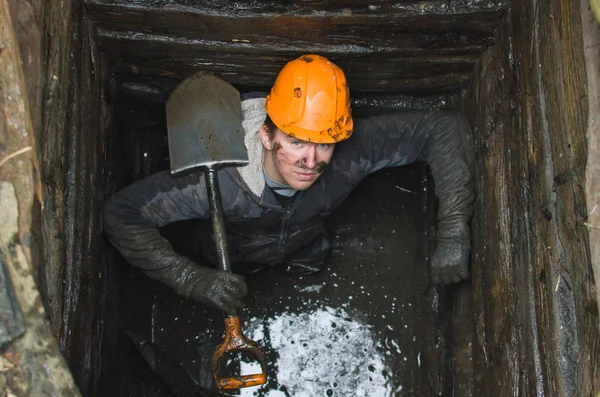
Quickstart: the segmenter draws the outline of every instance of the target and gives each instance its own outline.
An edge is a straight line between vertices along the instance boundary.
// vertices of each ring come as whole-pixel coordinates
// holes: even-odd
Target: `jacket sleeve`
[[[186,219],[209,218],[209,208],[203,175],[199,173],[175,178],[165,171],[153,175],[135,183],[112,196],[105,205],[103,216],[104,230],[109,239],[119,252],[133,265],[139,268],[148,276],[158,280],[171,287],[184,296],[189,297],[193,286],[191,279],[195,277],[197,265],[187,258],[174,252],[170,243],[159,234],[158,228],[170,223]]]
[[[472,208],[474,197],[472,175],[470,165],[473,154],[468,140],[470,136],[470,127],[465,118],[459,114],[439,111],[431,112],[408,112],[374,117],[359,121],[356,130],[358,138],[355,142],[357,153],[361,153],[361,162],[364,173],[371,173],[383,168],[403,165],[418,161],[426,160],[431,169],[435,186],[435,193],[439,201],[437,240],[458,243],[470,248],[470,233],[468,224],[472,215]]]

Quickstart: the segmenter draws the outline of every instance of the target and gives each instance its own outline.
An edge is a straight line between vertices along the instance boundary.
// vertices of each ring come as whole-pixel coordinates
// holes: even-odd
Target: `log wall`
[[[39,207],[42,198],[39,174],[39,166],[31,110],[37,109],[37,84],[25,85],[29,72],[39,65],[39,59],[30,58],[24,63],[21,59],[21,51],[30,56],[28,51],[22,51],[24,43],[16,40],[26,20],[32,23],[30,9],[24,8],[27,12],[16,14],[7,1],[0,1],[0,204],[0,269],[2,273],[0,323],[2,338],[0,349],[0,393],[7,396],[27,396],[58,395],[68,397],[79,397],[78,392],[46,319],[46,313],[33,276],[37,267],[36,243],[31,235],[39,229],[39,214],[31,209]],[[35,54],[36,43],[31,34],[25,36],[32,40],[29,44]],[[36,32],[35,27],[29,32]]]
[[[213,72],[235,85],[256,88],[270,87],[286,62],[306,53],[316,53],[328,57],[345,71],[351,92],[394,92],[412,96],[435,92],[443,94],[465,86],[476,61],[491,42],[495,28],[503,13],[504,1],[489,2],[462,0],[354,1],[339,1],[279,2],[246,0],[234,1],[191,1],[85,0],[87,14],[97,27],[95,37],[101,50],[114,61],[114,71],[124,79],[139,85],[155,86],[163,79],[175,80],[173,86],[197,70],[202,69]]]
[[[471,395],[526,396],[596,396],[600,389],[600,343],[596,297],[586,225],[585,170],[587,155],[587,85],[583,52],[580,6],[578,2],[546,2],[535,0],[513,1],[506,20],[497,32],[495,45],[486,52],[475,71],[476,78],[465,105],[474,126],[476,157],[476,202],[473,226],[475,236],[473,253],[472,306],[474,311],[473,366],[475,370]]]
[[[60,252],[64,259],[55,263],[65,265],[56,269],[60,276],[54,275],[57,280],[63,280],[60,331],[59,339],[63,353],[71,365],[74,377],[84,396],[96,396],[98,392],[102,367],[110,364],[118,325],[118,308],[117,303],[118,275],[108,259],[103,254],[107,243],[102,233],[101,222],[101,212],[106,188],[111,179],[108,171],[107,156],[108,134],[111,127],[111,114],[108,105],[110,90],[107,75],[108,66],[100,56],[93,41],[91,23],[84,18],[83,5],[73,1],[72,25],[67,39],[71,40],[70,55],[59,69],[64,72],[67,68],[68,91],[62,106],[47,114],[48,118],[64,116],[64,124],[56,123],[57,128],[63,125],[63,136],[54,143],[62,146],[62,150],[55,153],[61,157],[50,156],[63,174],[64,191],[63,204],[64,214],[62,231],[64,250]],[[45,274],[51,274],[55,269],[47,269]]]
[[[474,235],[472,285],[454,288],[454,394],[468,396],[596,396],[600,391],[600,344],[597,301],[591,267],[589,234],[598,236],[585,200],[585,176],[588,153],[586,130],[593,128],[586,75],[579,2],[513,1],[496,33],[495,43],[477,63],[472,87],[464,93],[464,106],[474,126],[477,179],[477,198],[473,228]],[[103,372],[114,360],[118,319],[118,275],[111,266],[100,229],[100,208],[105,196],[126,184],[155,162],[165,162],[165,157],[143,159],[144,147],[124,130],[113,128],[109,102],[114,93],[107,76],[110,65],[123,81],[116,89],[145,97],[164,97],[169,88],[202,60],[214,65],[238,65],[235,55],[215,63],[214,43],[185,40],[170,42],[180,31],[161,31],[162,15],[157,10],[150,19],[140,18],[140,2],[88,0],[85,16],[83,1],[8,0],[22,58],[36,154],[41,185],[41,205],[34,206],[30,256],[52,327],[84,396],[100,395]],[[361,35],[327,43],[333,56],[354,55],[357,88],[369,94],[358,101],[367,108],[413,107],[415,99],[372,100],[371,91],[444,91],[426,107],[445,107],[447,90],[463,86],[479,52],[492,42],[487,38],[502,13],[494,8],[487,18],[466,25],[472,33],[464,38],[443,32],[432,42],[457,45],[458,53],[449,53],[421,41],[402,41],[419,48],[407,48],[396,60],[401,63],[431,47],[437,57],[448,57],[452,67],[443,70],[430,61],[402,69],[410,79],[387,85],[390,75],[382,68],[381,83],[364,80],[363,60],[372,60],[371,50],[344,46]],[[247,63],[258,71],[265,63],[258,50],[246,51],[236,25],[224,30],[229,36],[213,38],[231,52],[238,52],[258,63]],[[274,59],[266,63],[270,75],[257,75],[260,88],[269,86],[281,63],[292,54],[282,46]],[[135,168],[116,174],[129,152],[122,148],[133,148]],[[352,22],[362,14],[355,10],[337,15],[330,21]],[[373,2],[361,2],[375,22],[387,11],[383,8],[370,9]],[[193,17],[211,22],[216,16],[204,11]],[[191,50],[196,59],[188,64],[179,56]],[[268,12],[295,12],[293,3]],[[244,87],[246,74],[234,72],[236,83]],[[187,2],[177,1],[176,14],[185,21],[182,11]],[[125,28],[136,22],[144,32],[133,33]],[[160,81],[157,75],[167,80],[154,91],[143,91]],[[407,29],[406,19],[390,26]],[[140,114],[122,114],[132,122]],[[110,5],[124,12],[111,15]],[[451,21],[454,26],[465,20],[463,16]],[[415,18],[419,27],[427,16]],[[99,55],[95,40],[105,53]],[[120,59],[109,65],[106,58]],[[254,30],[242,31],[253,36]],[[382,41],[377,48],[390,44]]]
[[[119,295],[109,291],[118,289],[118,278],[103,255],[105,244],[100,225],[101,207],[110,178],[107,171],[107,147],[111,118],[108,102],[110,94],[107,62],[100,57],[94,41],[91,23],[84,16],[82,1],[43,2],[39,0],[9,0],[10,10],[14,18],[31,112],[41,184],[41,204],[33,209],[32,250],[34,272],[54,335],[58,339],[61,350],[70,365],[73,376],[83,395],[93,396],[97,393],[102,367],[108,365],[116,347],[114,343],[118,317],[115,301]]]

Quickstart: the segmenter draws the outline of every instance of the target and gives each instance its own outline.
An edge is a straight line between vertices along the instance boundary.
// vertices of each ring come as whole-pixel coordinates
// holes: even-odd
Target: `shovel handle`
[[[239,316],[226,316],[225,321],[225,329],[226,333],[224,341],[218,346],[212,358],[211,367],[215,382],[219,389],[224,390],[241,388],[259,385],[266,383],[266,365],[263,353],[255,342],[245,337],[241,330]],[[228,253],[224,217],[219,185],[216,170],[210,167],[205,174],[210,204],[213,229],[220,269],[231,273]],[[220,369],[220,362],[224,355],[236,351],[248,351],[254,355],[261,366],[261,373],[234,377],[221,378]]]
[[[231,267],[229,261],[226,233],[224,218],[224,213],[217,174],[217,170],[213,168],[209,168],[205,173],[205,177],[208,191],[212,223],[214,237],[216,245],[218,264],[220,269],[226,271],[231,272]]]
[[[226,390],[243,388],[247,387],[256,386],[262,385],[266,383],[266,374],[262,373],[260,374],[244,375],[244,376],[224,378],[219,379],[217,385],[220,390]]]
[[[211,366],[215,382],[218,388],[222,390],[243,388],[253,386],[261,385],[266,383],[266,365],[264,356],[257,343],[245,337],[241,331],[240,320],[238,316],[229,316],[225,318],[225,329],[226,333],[224,341],[218,346],[212,358]],[[231,377],[221,377],[220,370],[220,361],[227,353],[236,352],[247,351],[253,354],[261,366],[261,373]]]

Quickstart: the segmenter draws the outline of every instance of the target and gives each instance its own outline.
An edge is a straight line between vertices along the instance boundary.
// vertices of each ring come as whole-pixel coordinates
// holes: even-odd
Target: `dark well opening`
[[[100,212],[106,196],[138,179],[168,166],[163,103],[173,88],[191,73],[203,69],[217,73],[244,91],[269,88],[284,62],[306,52],[327,55],[347,72],[356,116],[406,109],[454,109],[466,113],[473,127],[474,167],[477,194],[472,229],[471,282],[448,288],[428,288],[427,260],[434,226],[435,202],[424,165],[385,170],[366,179],[328,221],[336,244],[326,273],[294,280],[271,271],[249,279],[251,294],[243,318],[247,328],[274,341],[278,318],[297,322],[327,320],[349,331],[355,323],[373,325],[355,332],[381,346],[381,361],[362,362],[357,356],[358,372],[342,381],[318,385],[319,395],[345,395],[340,390],[360,379],[355,389],[387,379],[398,395],[523,396],[596,396],[600,388],[600,350],[597,307],[586,228],[585,183],[587,88],[583,54],[581,9],[579,2],[499,1],[308,2],[216,1],[65,0],[42,6],[34,1],[10,3],[21,33],[35,27],[40,35],[18,34],[23,56],[33,119],[37,134],[44,202],[35,243],[40,264],[36,274],[49,318],[82,395],[170,396],[169,386],[154,374],[122,330],[127,329],[153,341],[171,360],[182,363],[200,382],[209,383],[204,351],[211,351],[222,335],[221,315],[184,300],[142,276],[115,253],[102,234]],[[170,226],[164,233],[183,251],[195,248],[195,224]],[[295,332],[284,341],[299,343],[296,352],[306,351],[302,332]],[[271,374],[270,391],[294,387]],[[271,363],[286,358],[270,350]],[[380,367],[384,361],[393,370],[386,375]],[[315,369],[318,361],[307,364],[306,370]],[[331,354],[330,368],[338,364]],[[394,265],[406,271],[401,277]]]
[[[266,386],[245,390],[242,395],[298,395],[304,393],[308,395],[429,395],[451,391],[449,356],[451,331],[445,291],[429,286],[428,257],[432,247],[436,208],[432,184],[425,164],[383,170],[367,178],[327,220],[333,246],[326,270],[322,273],[303,277],[291,276],[269,269],[246,277],[250,292],[245,301],[246,307],[241,314],[246,335],[259,341],[264,348],[269,366],[269,382]],[[123,269],[120,285],[120,326],[150,342],[176,363],[180,363],[205,388],[214,388],[210,371],[210,357],[223,337],[223,314],[180,297],[169,289],[133,270],[120,256],[115,256],[116,265]],[[140,177],[169,167],[163,104],[157,103],[141,109],[139,101],[127,97],[120,109],[120,130],[135,137],[128,141],[137,146],[138,156],[119,160],[140,162],[125,168],[139,169]],[[126,337],[121,336],[114,366],[104,375],[113,381],[104,385],[106,394],[136,396],[169,396],[173,393],[171,385],[155,376]],[[204,221],[186,221],[165,226],[161,232],[173,245],[175,250],[201,263],[206,261],[198,249],[211,224]],[[433,96],[427,106],[446,107],[442,99]],[[362,115],[381,113],[383,109],[367,109]],[[310,382],[300,381],[299,374],[308,375]]]

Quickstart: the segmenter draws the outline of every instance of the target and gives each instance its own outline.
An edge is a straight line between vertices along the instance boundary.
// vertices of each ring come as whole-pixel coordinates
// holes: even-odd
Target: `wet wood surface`
[[[174,81],[170,85],[175,86],[186,77],[199,70],[208,70],[228,80],[231,84],[259,88],[266,88],[272,86],[278,73],[286,62],[298,56],[302,52],[288,52],[284,54],[275,54],[267,57],[250,53],[227,54],[222,52],[217,54],[207,52],[207,48],[198,49],[196,44],[166,43],[152,43],[136,40],[132,43],[127,43],[123,35],[114,36],[112,32],[98,39],[108,55],[116,59],[114,70],[123,80],[129,78],[134,81],[138,76],[162,78],[167,77]],[[475,65],[476,54],[456,56],[442,52],[434,59],[424,59],[408,54],[395,57],[383,54],[351,57],[340,55],[329,56],[330,59],[344,69],[348,78],[351,92],[367,91],[395,92],[412,95],[435,92],[447,92],[462,87],[471,79],[470,75]],[[313,47],[303,52],[324,53]],[[386,65],[383,69],[374,68],[373,63]],[[165,58],[167,51],[173,52]],[[135,52],[130,46],[136,46]],[[234,47],[228,51],[237,51]]]
[[[496,45],[486,53],[477,69],[477,78],[467,105],[474,127],[477,167],[477,198],[474,223],[473,300],[476,332],[473,355],[476,371],[472,395],[510,395],[595,396],[600,389],[600,344],[595,289],[590,260],[588,233],[586,227],[585,177],[587,114],[587,92],[583,53],[579,4],[532,1],[515,3],[506,25],[499,30]]]
[[[37,266],[32,262],[36,259],[32,252],[32,231],[39,227],[39,219],[34,216],[33,207],[42,200],[35,140],[30,113],[30,103],[28,99],[28,88],[25,83],[27,76],[24,72],[20,48],[16,32],[31,15],[26,13],[19,15],[14,14],[7,1],[1,1],[0,6],[0,201],[2,205],[0,209],[0,265],[8,275],[7,281],[12,283],[14,295],[11,299],[12,310],[21,312],[23,323],[23,332],[16,338],[3,345],[0,351],[0,391],[7,396],[61,395],[67,397],[75,397],[79,394],[46,319],[44,307],[33,276]],[[13,25],[13,18],[21,22]]]
[[[118,311],[112,310],[117,294],[109,294],[110,288],[119,288],[102,254],[104,241],[100,226],[100,211],[104,196],[106,168],[106,133],[110,117],[106,103],[108,92],[106,63],[100,59],[93,43],[91,25],[84,17],[81,3],[68,1],[48,2],[28,1],[11,2],[11,11],[18,19],[17,29],[21,53],[26,57],[23,66],[34,122],[36,141],[35,158],[40,160],[39,175],[41,182],[41,203],[32,212],[37,225],[32,230],[32,255],[36,277],[48,315],[54,337],[58,339],[61,350],[70,365],[74,379],[84,395],[93,396],[100,381],[100,368],[108,363],[114,353],[107,341],[112,340],[117,324]]]
[[[86,12],[95,25],[95,35],[101,51],[115,61],[115,73],[133,78],[137,75],[173,78],[176,84],[193,72],[201,69],[214,72],[236,85],[267,88],[272,85],[278,72],[285,63],[301,54],[314,52],[327,56],[345,70],[352,91],[383,91],[410,94],[449,91],[466,86],[477,58],[492,42],[494,30],[503,11],[503,2],[474,3],[465,1],[393,2],[317,2],[299,5],[292,2],[198,2],[180,1],[172,3],[154,2],[86,0]]]
[[[49,320],[57,338],[60,334],[63,305],[64,274],[65,270],[64,253],[65,248],[64,233],[64,205],[66,185],[65,179],[67,130],[65,126],[67,117],[70,71],[70,61],[72,21],[70,17],[72,10],[70,2],[62,1],[49,4],[42,11],[48,23],[41,27],[47,37],[54,38],[45,42],[45,52],[39,55],[41,62],[46,62],[47,67],[41,77],[44,84],[40,94],[45,100],[43,109],[38,110],[41,118],[39,148],[40,168],[44,206],[41,210],[41,256],[45,259],[39,261],[40,267],[39,272],[40,288],[49,316]],[[30,74],[29,78],[33,80],[36,77]],[[47,52],[47,58],[43,57]]]
[[[380,0],[330,0],[326,1],[312,0],[304,0],[300,3],[293,0],[284,0],[275,2],[264,0],[239,0],[235,1],[223,0],[210,1],[202,0],[172,0],[168,2],[168,9],[191,9],[204,10],[213,14],[226,13],[235,13],[240,15],[256,12],[285,14],[286,13],[297,13],[305,15],[315,12],[322,12],[343,11],[356,14],[373,13],[383,14],[395,11],[410,11],[420,13],[439,13],[443,14],[454,13],[466,13],[478,11],[495,11],[504,9],[507,2],[502,0],[493,1],[451,0],[404,0],[400,1]],[[93,4],[106,5],[117,5],[142,8],[149,7],[165,7],[165,0],[92,0]]]
[[[600,286],[600,26],[594,16],[587,1],[582,0],[581,4],[582,12],[582,33],[584,40],[584,48],[588,85],[588,122],[587,126],[588,146],[588,154],[586,174],[586,192],[588,216],[586,225],[590,236],[590,253],[596,281],[596,286]],[[596,289],[599,305],[600,303],[600,287]]]
[[[65,160],[65,207],[64,228],[65,259],[63,301],[60,338],[62,349],[70,363],[73,374],[84,395],[97,397],[102,374],[101,369],[109,364],[116,353],[110,344],[118,330],[118,313],[116,309],[118,282],[117,268],[110,266],[110,258],[103,254],[107,243],[102,233],[101,216],[106,187],[110,184],[108,177],[109,157],[107,151],[108,133],[111,124],[111,113],[107,101],[110,94],[107,79],[108,70],[105,60],[101,59],[92,38],[92,27],[80,11],[75,10],[72,32],[73,41],[71,51],[76,62],[70,61],[69,89],[66,125]]]

